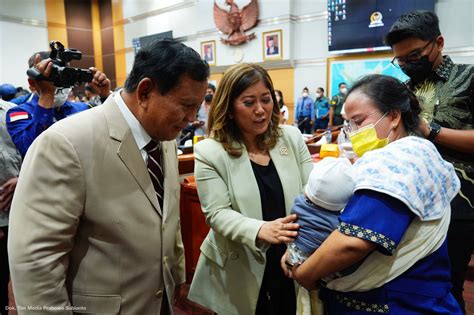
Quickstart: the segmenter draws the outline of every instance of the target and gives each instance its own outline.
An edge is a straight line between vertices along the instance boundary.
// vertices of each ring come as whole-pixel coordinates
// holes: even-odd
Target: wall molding
[[[0,15],[0,21],[14,23],[32,26],[39,27],[47,27],[48,25],[47,21],[32,19],[28,19],[6,15]],[[60,23],[54,23],[59,25],[54,25],[54,26],[65,27],[65,23],[64,25]]]
[[[325,58],[316,58],[312,59],[299,59],[294,61],[295,68],[296,67],[309,67],[326,66],[327,62],[327,59]]]
[[[292,60],[279,60],[277,61],[270,61],[255,63],[253,64],[257,64],[268,70],[279,69],[283,69],[294,68],[294,64]],[[211,74],[220,73],[224,73],[229,67],[233,66],[233,64],[231,65],[215,66],[211,66],[210,69]]]
[[[461,47],[450,47],[443,50],[443,54],[447,54],[451,56],[474,56],[474,46],[465,46]]]
[[[257,27],[273,25],[278,25],[287,23],[294,24],[301,23],[305,23],[320,20],[326,20],[328,15],[326,11],[317,12],[298,16],[289,14],[270,18],[262,19],[258,21]],[[196,40],[203,37],[215,36],[219,35],[226,36],[215,28],[210,29],[202,30],[192,34],[175,38],[175,40],[183,42]]]
[[[327,19],[327,11],[322,11],[320,12],[316,12],[299,16],[290,14],[273,17],[259,20],[258,26],[262,26],[275,25],[287,23],[303,23]],[[165,13],[174,11],[193,6],[197,4],[198,0],[188,0],[163,8],[151,11],[138,15],[130,17],[114,22],[114,25],[124,25],[133,23],[138,21]],[[4,15],[0,15],[0,21],[2,21],[40,27],[47,27],[48,23],[47,21],[32,19],[26,19],[19,17]],[[177,38],[178,40],[185,41],[207,36],[220,34],[214,27],[213,29],[204,30],[185,36]],[[65,27],[65,24],[55,23],[54,27]]]
[[[150,11],[145,13],[134,16],[133,16],[117,21],[114,22],[114,26],[117,25],[123,25],[136,22],[150,17],[156,16],[161,14],[178,10],[193,6],[197,4],[199,2],[196,0],[183,0],[182,2],[162,8],[155,10]]]

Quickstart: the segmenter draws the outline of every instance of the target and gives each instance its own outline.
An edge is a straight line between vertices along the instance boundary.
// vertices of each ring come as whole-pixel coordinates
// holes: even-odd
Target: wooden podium
[[[195,270],[200,253],[200,247],[204,239],[209,232],[209,228],[206,224],[201,208],[196,186],[194,181],[194,177],[190,175],[181,186],[180,211],[181,223],[181,227],[184,249],[185,249],[186,283],[190,284]]]

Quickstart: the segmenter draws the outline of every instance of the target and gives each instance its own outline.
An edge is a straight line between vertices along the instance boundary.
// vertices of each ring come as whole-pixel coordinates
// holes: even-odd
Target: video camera
[[[27,69],[27,75],[33,79],[39,81],[44,80],[52,82],[57,87],[69,87],[86,82],[91,82],[93,78],[93,74],[90,70],[71,67],[66,67],[71,60],[80,60],[82,56],[81,52],[73,48],[65,49],[63,44],[58,41],[51,41],[50,46],[51,50],[50,57],[53,63],[51,72],[48,78],[45,77],[34,67]]]

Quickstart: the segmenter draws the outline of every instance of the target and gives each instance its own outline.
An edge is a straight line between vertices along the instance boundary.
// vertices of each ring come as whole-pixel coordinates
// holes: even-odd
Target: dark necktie
[[[161,150],[161,143],[152,139],[144,148],[148,155],[147,164],[147,168],[157,196],[162,212],[163,212],[164,186],[164,173]]]

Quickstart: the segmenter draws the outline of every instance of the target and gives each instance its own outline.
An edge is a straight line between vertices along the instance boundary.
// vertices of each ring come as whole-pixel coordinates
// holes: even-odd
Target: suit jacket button
[[[239,255],[237,252],[231,252],[230,254],[230,258],[234,260],[238,259]]]
[[[157,298],[161,298],[163,295],[163,291],[162,290],[158,290],[155,294],[155,295]]]

